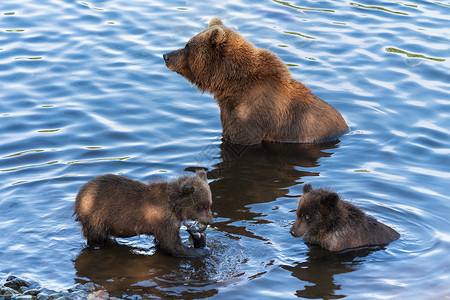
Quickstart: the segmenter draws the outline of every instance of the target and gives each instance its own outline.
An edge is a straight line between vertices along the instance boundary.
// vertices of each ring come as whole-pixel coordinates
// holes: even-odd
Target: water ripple
[[[29,276],[52,288],[69,288],[76,282],[96,282],[118,296],[198,298],[203,297],[274,297],[333,298],[339,297],[419,299],[446,298],[449,294],[447,269],[450,229],[448,192],[450,140],[449,6],[440,2],[402,2],[264,1],[181,2],[143,1],[134,2],[101,0],[66,2],[26,0],[2,3],[0,37],[0,212],[1,247],[0,279],[10,274]],[[161,54],[180,48],[194,35],[205,29],[212,16],[217,16],[257,46],[272,50],[286,63],[293,77],[307,84],[315,94],[338,109],[351,127],[351,132],[332,145],[293,147],[267,144],[243,149],[221,141],[220,111],[210,95],[200,93],[180,76],[165,67]],[[217,227],[207,236],[214,255],[202,261],[175,260],[157,251],[152,241],[145,237],[119,240],[118,244],[94,253],[83,248],[84,240],[72,216],[74,198],[81,185],[94,176],[107,173],[122,174],[138,180],[171,179],[200,168],[207,169],[211,182]],[[306,245],[288,234],[304,182],[335,190],[371,215],[398,230],[402,238],[388,246],[335,255]]]

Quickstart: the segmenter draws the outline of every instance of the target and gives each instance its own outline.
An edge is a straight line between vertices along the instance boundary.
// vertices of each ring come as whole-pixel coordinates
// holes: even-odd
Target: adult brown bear
[[[210,21],[209,28],[190,39],[184,48],[163,55],[167,67],[172,71],[176,72],[198,87],[202,91],[208,91],[213,94],[220,108],[223,136],[228,141],[240,144],[256,144],[265,141],[312,143],[329,141],[348,131],[348,126],[339,112],[331,105],[312,94],[310,89],[300,82],[292,78],[287,66],[274,54],[267,50],[258,48],[234,31],[224,26],[219,18],[214,18]]]

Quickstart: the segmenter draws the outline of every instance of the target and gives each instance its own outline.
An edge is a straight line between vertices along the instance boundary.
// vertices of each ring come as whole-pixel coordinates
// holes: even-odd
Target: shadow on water
[[[112,240],[101,250],[92,250],[85,247],[74,260],[77,278],[75,282],[83,284],[90,282],[100,285],[109,292],[111,296],[125,298],[129,295],[136,295],[156,297],[205,298],[214,296],[219,291],[211,286],[214,282],[214,275],[210,267],[210,262],[202,259],[187,259],[175,258],[155,250],[155,246],[148,249],[142,249],[122,244]]]
[[[342,285],[336,284],[335,275],[349,273],[357,270],[359,266],[365,262],[364,258],[373,252],[385,248],[378,246],[368,247],[340,252],[332,252],[317,246],[311,245],[306,255],[306,261],[298,263],[293,266],[282,266],[283,269],[292,272],[292,276],[299,279],[300,281],[309,283],[312,285],[305,285],[302,290],[297,290],[295,295],[302,298],[311,299],[338,299],[346,297],[346,295],[339,295],[338,293]]]
[[[299,183],[300,179],[305,176],[319,176],[318,172],[304,170],[318,166],[318,159],[324,157],[330,157],[338,146],[339,140],[323,144],[296,144],[266,143],[248,146],[229,143],[224,141],[220,146],[220,156],[221,160],[208,174],[208,178],[215,180],[210,183],[213,196],[213,210],[218,217],[227,219],[226,221],[214,223],[216,227],[226,232],[256,238],[253,234],[244,228],[228,225],[234,221],[253,220],[260,215],[250,211],[247,205],[271,202],[281,197],[288,197],[290,187]]]

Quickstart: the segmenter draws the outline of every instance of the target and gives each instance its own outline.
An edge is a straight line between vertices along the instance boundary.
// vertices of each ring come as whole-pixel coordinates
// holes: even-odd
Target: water
[[[10,274],[33,278],[52,289],[67,289],[78,283],[94,282],[119,297],[246,298],[259,298],[442,299],[450,296],[450,199],[448,195],[450,151],[450,6],[443,2],[409,1],[403,2],[369,1],[350,2],[332,1],[222,1],[216,3],[197,1],[90,1],[1,1],[0,10],[0,280]],[[289,65],[293,77],[305,83],[317,95],[337,108],[351,127],[351,132],[334,143],[323,145],[279,145],[236,147],[222,142],[218,108],[210,95],[200,93],[184,79],[164,67],[162,54],[182,47],[188,39],[205,28],[215,15],[259,47],[270,49]],[[143,181],[155,178],[170,179],[199,168],[207,168],[214,200],[215,230],[208,230],[208,243],[214,254],[203,260],[176,259],[156,251],[152,239],[144,236],[122,240],[99,251],[86,251],[80,229],[72,217],[74,198],[80,186],[94,176],[109,173],[121,174]],[[295,239],[288,233],[304,182],[333,189],[374,217],[400,231],[401,239],[385,247],[335,254],[305,245],[301,239]]]

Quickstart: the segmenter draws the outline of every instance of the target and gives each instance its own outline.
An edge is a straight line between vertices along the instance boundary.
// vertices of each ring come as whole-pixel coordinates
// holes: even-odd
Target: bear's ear
[[[312,187],[311,184],[305,184],[303,187],[303,193],[307,193],[311,191],[312,191]]]
[[[320,203],[325,206],[334,207],[336,206],[339,200],[339,196],[338,194],[334,192],[331,192],[326,195],[325,196],[325,197],[320,200]]]
[[[193,193],[194,191],[194,187],[192,183],[193,182],[187,181],[181,185],[181,191],[180,191],[182,196],[188,195]]]
[[[223,26],[223,24],[221,20],[219,18],[215,17],[213,18],[212,18],[209,24],[209,27],[211,27],[215,25]]]
[[[203,169],[201,170],[196,171],[196,176],[205,181],[207,180],[207,176],[205,171]]]
[[[225,31],[224,29],[220,27],[216,27],[216,28],[211,29],[210,36],[210,42],[214,45],[218,45],[224,42],[225,38]]]

